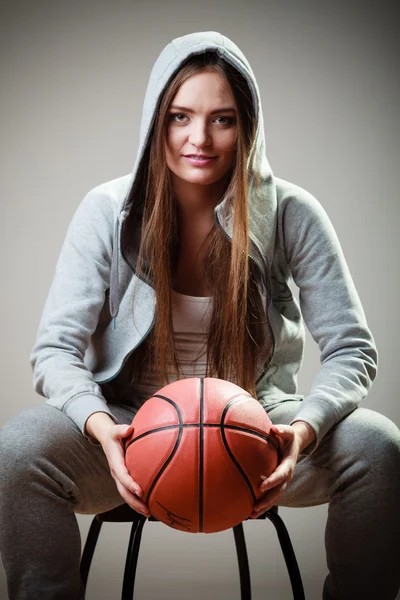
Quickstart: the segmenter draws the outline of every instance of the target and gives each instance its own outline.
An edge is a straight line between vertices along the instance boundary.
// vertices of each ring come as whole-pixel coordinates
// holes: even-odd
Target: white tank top
[[[212,297],[199,297],[189,296],[172,291],[171,296],[173,331],[175,345],[179,363],[184,377],[204,377],[206,373],[206,350],[207,336],[212,310]],[[163,383],[159,381],[150,365],[149,369],[143,374],[141,380],[130,387],[129,391],[130,399],[126,398],[125,402],[139,406],[162,387]],[[169,371],[169,382],[176,381],[178,377],[171,364]]]

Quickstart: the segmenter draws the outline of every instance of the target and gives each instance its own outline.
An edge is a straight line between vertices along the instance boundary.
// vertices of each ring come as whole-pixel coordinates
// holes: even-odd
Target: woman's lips
[[[204,167],[209,165],[218,157],[212,157],[204,159],[202,158],[195,158],[188,156],[182,156],[192,165],[199,167]]]

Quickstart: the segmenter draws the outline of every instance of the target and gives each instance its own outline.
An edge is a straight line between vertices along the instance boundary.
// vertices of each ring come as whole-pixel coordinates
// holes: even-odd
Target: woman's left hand
[[[308,424],[302,421],[297,421],[290,425],[273,425],[270,430],[276,435],[279,445],[280,462],[274,472],[261,483],[260,488],[260,492],[265,492],[260,500],[254,505],[253,510],[250,516],[256,518],[274,506],[286,488],[292,478],[299,453],[315,439],[315,432]]]

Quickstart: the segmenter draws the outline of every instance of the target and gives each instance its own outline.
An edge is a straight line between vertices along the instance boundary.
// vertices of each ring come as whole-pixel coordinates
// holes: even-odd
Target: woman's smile
[[[200,167],[204,167],[209,166],[214,163],[217,157],[212,157],[206,158],[190,155],[188,156],[184,155],[184,158],[191,164],[197,168]]]

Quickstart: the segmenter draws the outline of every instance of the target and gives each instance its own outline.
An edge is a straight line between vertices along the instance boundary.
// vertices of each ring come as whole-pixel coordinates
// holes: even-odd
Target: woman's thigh
[[[325,503],[330,501],[334,493],[341,489],[342,482],[370,481],[367,489],[379,493],[378,486],[392,496],[392,479],[391,474],[400,468],[400,431],[392,421],[378,412],[362,407],[358,407],[329,430],[320,442],[316,449],[309,454],[301,454],[296,465],[292,480],[278,502],[282,506],[311,506]],[[300,406],[300,401],[288,401],[275,406],[268,412],[273,423],[289,424],[297,413]]]
[[[42,495],[53,489],[56,481],[60,495],[72,502],[75,512],[92,514],[106,510],[123,503],[110,472],[106,457],[101,447],[88,440],[71,419],[58,409],[45,403],[23,411],[8,421],[0,432],[0,485],[3,489],[4,495],[15,498],[15,494],[28,494],[28,489],[36,490],[40,488]],[[120,423],[130,423],[134,415],[133,411],[126,407],[110,405],[111,410]]]

